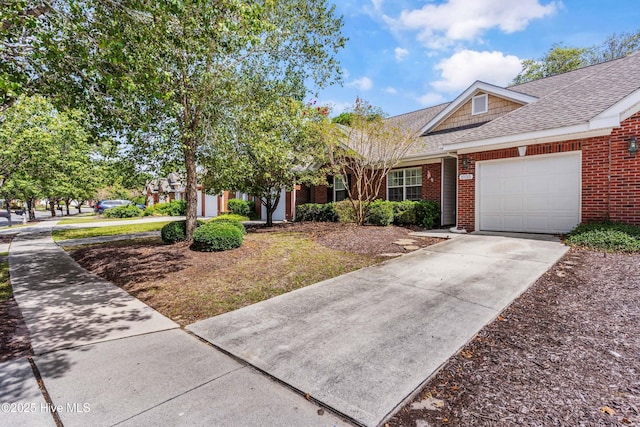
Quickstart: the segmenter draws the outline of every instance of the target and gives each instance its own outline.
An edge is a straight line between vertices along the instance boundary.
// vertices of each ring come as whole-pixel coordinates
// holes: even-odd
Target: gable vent
[[[472,115],[482,114],[488,111],[488,94],[483,94],[481,95],[477,95],[472,98]]]

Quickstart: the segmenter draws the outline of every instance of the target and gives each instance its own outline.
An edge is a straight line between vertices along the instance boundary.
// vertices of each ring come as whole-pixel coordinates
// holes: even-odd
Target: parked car
[[[101,200],[94,206],[94,210],[96,214],[102,214],[106,210],[114,207],[128,205],[132,204],[132,202],[128,200]]]

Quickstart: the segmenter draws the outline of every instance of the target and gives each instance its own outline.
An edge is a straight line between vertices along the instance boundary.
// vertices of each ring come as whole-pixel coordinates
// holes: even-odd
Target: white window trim
[[[389,172],[390,175],[393,172],[402,172],[402,185],[392,186],[389,185],[390,180],[388,175],[387,177],[386,182],[386,200],[389,200],[389,188],[402,188],[402,201],[407,200],[407,187],[418,187],[418,186],[422,187],[423,184],[422,179],[422,167],[413,167],[411,168],[399,169],[395,169]],[[406,185],[407,179],[407,172],[413,170],[418,170],[420,178],[420,185],[412,185],[408,186]]]
[[[472,111],[472,115],[476,115],[483,114],[488,112],[488,94],[483,94],[472,97],[471,103]],[[476,99],[481,99],[479,98],[484,98],[484,105],[485,107],[483,111],[476,111],[475,109],[476,103]]]
[[[337,175],[333,177],[333,200],[335,203],[336,199],[336,192],[339,191],[345,191],[345,199],[347,198],[345,181],[343,180],[341,176]],[[339,190],[337,184],[339,181],[342,185],[342,186]]]

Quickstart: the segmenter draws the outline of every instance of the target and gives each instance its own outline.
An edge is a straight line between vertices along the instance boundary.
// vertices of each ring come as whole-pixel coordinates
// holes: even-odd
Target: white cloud
[[[442,95],[438,93],[431,92],[418,97],[416,97],[416,100],[422,105],[427,106],[431,106],[439,104],[445,101],[445,99]]]
[[[362,91],[366,91],[370,90],[373,86],[373,80],[368,77],[365,76],[361,78],[353,80],[352,82],[346,84],[346,86],[353,87],[357,89]]]
[[[561,5],[561,1],[552,1],[546,4],[541,4],[540,0],[450,0],[442,4],[428,3],[420,9],[408,10],[403,10],[397,19],[384,16],[385,20],[393,29],[418,31],[418,40],[426,46],[433,49],[443,49],[458,41],[470,41],[478,39],[484,32],[490,29],[497,28],[506,33],[511,33],[525,29],[531,20],[538,19],[551,15],[557,11]]]
[[[330,115],[332,116],[336,116],[343,112],[348,111],[350,111],[353,107],[353,102],[336,101],[332,101],[330,100],[326,102],[326,105],[330,106]]]
[[[374,8],[376,10],[381,10],[382,6],[384,2],[384,0],[371,0]]]
[[[434,68],[440,72],[442,78],[431,84],[439,92],[461,92],[477,80],[501,86],[507,85],[521,70],[521,60],[515,56],[496,51],[485,51],[481,52],[468,50],[463,50],[439,62]]]
[[[409,54],[409,51],[406,49],[400,47],[396,47],[394,53],[395,51],[395,57],[397,61],[401,61],[406,58]]]
[[[390,86],[385,89],[385,91],[386,93],[391,94],[396,94],[399,92],[393,87]]]

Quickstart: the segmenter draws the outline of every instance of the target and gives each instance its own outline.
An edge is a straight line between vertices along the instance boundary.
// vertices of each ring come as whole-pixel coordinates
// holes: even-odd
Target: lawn
[[[113,226],[85,228],[61,229],[53,230],[52,234],[54,241],[92,237],[136,233],[160,230],[163,226],[172,221],[164,221],[160,222],[155,222],[117,225]]]
[[[62,219],[58,222],[58,225],[62,225],[79,224],[97,222],[110,221],[118,221],[137,220],[143,217],[123,218],[107,218],[101,215],[97,215],[91,214],[91,216],[74,217],[70,217]]]
[[[0,262],[0,302],[3,302],[11,298],[12,294],[12,289],[10,285],[9,276],[9,266],[8,262]]]
[[[385,260],[381,254],[392,252],[399,254],[409,251],[392,242],[408,237],[416,240],[416,245],[425,247],[440,240],[436,239],[410,237],[410,230],[398,227],[364,227],[356,228],[343,224],[298,225],[267,232],[249,232],[240,248],[224,252],[202,253],[189,250],[187,244],[164,245],[159,239],[133,243],[122,243],[79,248],[70,250],[71,256],[87,269],[111,281],[163,314],[184,325],[233,310]]]

